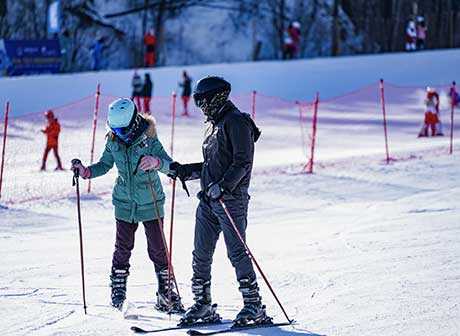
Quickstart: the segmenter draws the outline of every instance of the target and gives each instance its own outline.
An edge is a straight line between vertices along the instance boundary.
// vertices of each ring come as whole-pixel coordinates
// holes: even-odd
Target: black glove
[[[222,188],[219,184],[220,183],[211,183],[208,187],[206,194],[209,199],[213,201],[219,200],[223,195],[224,190]]]
[[[169,176],[174,179],[178,177],[181,180],[185,181],[189,179],[192,176],[193,172],[191,165],[187,164],[183,165],[177,162],[172,162],[169,167],[170,172]]]
[[[188,172],[186,168],[186,166],[182,165],[177,162],[172,162],[169,167],[170,173],[167,175],[171,178],[175,180],[178,177],[182,184],[182,187],[190,198],[190,194],[186,185],[185,181],[187,180]]]
[[[169,168],[170,172],[168,175],[170,178],[175,179],[178,177],[180,178],[179,175],[179,170],[181,170],[182,165],[177,162],[171,162]]]

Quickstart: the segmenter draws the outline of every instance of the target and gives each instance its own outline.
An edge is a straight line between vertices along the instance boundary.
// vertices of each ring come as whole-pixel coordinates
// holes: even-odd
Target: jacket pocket
[[[118,176],[116,180],[116,182],[114,186],[112,195],[114,199],[129,201],[128,194],[128,187],[125,180],[122,176]]]
[[[136,184],[135,200],[138,205],[142,205],[153,204],[153,197],[155,197],[157,202],[166,199],[162,189],[160,180],[155,178],[152,182],[152,186],[154,194],[153,196],[151,188],[150,190],[149,182],[140,182]]]
[[[112,199],[112,204],[117,208],[119,208],[129,210],[131,209],[131,203],[123,200],[118,199],[114,197]]]

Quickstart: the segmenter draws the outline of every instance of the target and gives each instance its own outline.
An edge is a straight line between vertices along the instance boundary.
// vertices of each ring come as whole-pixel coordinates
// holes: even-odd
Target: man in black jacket
[[[188,104],[191,94],[192,90],[191,88],[192,84],[192,80],[184,69],[182,76],[183,76],[183,80],[179,85],[182,89],[181,97],[183,104],[183,111],[182,116],[189,116],[188,109]]]
[[[198,195],[200,202],[197,210],[194,242],[192,287],[195,303],[185,314],[182,323],[193,323],[197,321],[213,321],[219,318],[215,311],[217,306],[211,304],[210,284],[212,258],[220,232],[223,232],[229,258],[235,270],[240,290],[243,296],[244,306],[235,319],[236,324],[261,323],[268,319],[262,305],[256,278],[252,263],[243,245],[219,202],[220,198],[224,201],[241,235],[245,237],[249,196],[248,191],[253,163],[254,145],[261,133],[248,114],[241,113],[228,98],[231,88],[230,83],[219,77],[205,77],[198,82],[193,95],[195,103],[203,112],[209,123],[208,131],[202,147],[204,162],[182,165],[174,162],[170,167],[182,181],[200,178],[201,190]]]

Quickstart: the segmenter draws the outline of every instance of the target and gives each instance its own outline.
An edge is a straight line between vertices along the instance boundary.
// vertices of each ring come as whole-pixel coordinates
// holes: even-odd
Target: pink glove
[[[159,169],[161,165],[161,161],[158,157],[154,156],[143,156],[139,165],[139,166],[142,170],[147,171],[153,169]]]
[[[77,169],[79,173],[79,176],[83,178],[83,179],[87,179],[90,178],[91,173],[89,168],[85,167],[80,163],[75,163],[77,164],[72,164],[72,170],[73,170]]]

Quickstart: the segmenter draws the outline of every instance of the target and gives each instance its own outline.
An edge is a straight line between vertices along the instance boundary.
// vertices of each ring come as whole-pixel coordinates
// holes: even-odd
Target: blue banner
[[[33,74],[52,73],[56,73],[60,72],[61,62],[61,54],[59,42],[57,39],[53,40],[5,40],[3,42],[3,46],[9,61],[9,65],[6,72],[9,76],[29,75]]]

